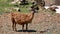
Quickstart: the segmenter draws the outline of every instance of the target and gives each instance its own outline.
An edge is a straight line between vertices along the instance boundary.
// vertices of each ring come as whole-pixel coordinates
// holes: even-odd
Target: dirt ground
[[[17,28],[18,32],[13,31],[12,29],[12,25],[11,18],[10,14],[7,13],[0,16],[0,34],[60,34],[60,15],[59,17],[60,14],[51,15],[53,14],[49,13],[45,13],[47,12],[43,13],[36,13],[34,16],[34,20],[33,18],[32,23],[28,24],[28,31],[26,32],[27,31],[22,32],[21,29],[22,31],[22,26],[17,24]]]

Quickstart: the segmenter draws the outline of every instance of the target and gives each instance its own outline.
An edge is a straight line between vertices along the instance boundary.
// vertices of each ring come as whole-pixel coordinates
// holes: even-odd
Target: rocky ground
[[[34,15],[34,19],[33,19],[31,24],[29,24],[27,33],[26,31],[22,32],[21,29],[22,31],[22,26],[17,24],[17,28],[18,32],[13,31],[12,29],[12,25],[11,18],[10,14],[6,13],[7,14],[0,15],[0,34],[60,34],[60,14],[53,14],[52,16],[52,13],[46,12],[42,12],[44,11],[37,13]]]

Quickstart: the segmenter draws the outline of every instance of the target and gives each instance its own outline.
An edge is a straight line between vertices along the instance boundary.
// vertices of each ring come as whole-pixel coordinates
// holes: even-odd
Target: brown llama
[[[18,24],[22,25],[22,32],[24,29],[24,24],[26,24],[26,30],[28,30],[27,26],[28,28],[28,23],[31,23],[34,16],[34,11],[30,12],[32,13],[26,13],[16,12],[12,12],[11,14],[12,24],[13,22],[12,27],[14,31],[18,31],[16,29],[16,24]]]

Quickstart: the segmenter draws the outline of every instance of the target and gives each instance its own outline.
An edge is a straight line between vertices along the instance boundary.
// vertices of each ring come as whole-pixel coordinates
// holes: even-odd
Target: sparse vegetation
[[[28,7],[32,5],[30,2],[29,5],[23,5],[25,6],[21,5],[16,4],[18,3],[14,4],[10,4],[12,0],[0,0],[0,14],[2,14],[6,12],[10,12],[9,8],[13,7],[17,7],[17,6],[13,6],[16,5],[18,5],[18,7],[19,8],[21,9],[21,12],[29,12],[29,11]],[[13,13],[15,10],[12,10]],[[7,10],[5,10],[6,7]],[[26,9],[26,7],[27,7],[27,8]]]

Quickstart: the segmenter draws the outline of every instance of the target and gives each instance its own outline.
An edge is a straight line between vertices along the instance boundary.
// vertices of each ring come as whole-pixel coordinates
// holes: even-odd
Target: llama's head
[[[32,6],[31,9],[31,11],[35,12],[33,13],[38,13],[39,7],[37,6]]]

